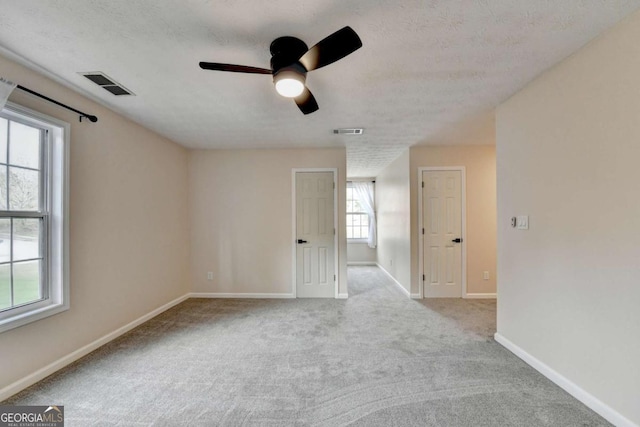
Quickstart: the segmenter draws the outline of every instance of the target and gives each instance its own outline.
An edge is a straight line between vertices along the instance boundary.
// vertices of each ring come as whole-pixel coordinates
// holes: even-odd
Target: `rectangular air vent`
[[[363,129],[361,128],[344,128],[342,129],[334,129],[333,132],[334,134],[347,135],[359,135],[363,134]]]
[[[78,74],[82,75],[93,82],[114,95],[118,96],[125,95],[135,95],[123,86],[101,72],[81,72]]]

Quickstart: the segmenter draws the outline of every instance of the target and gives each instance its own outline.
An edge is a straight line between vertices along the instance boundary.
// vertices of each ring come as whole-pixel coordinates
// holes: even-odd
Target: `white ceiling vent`
[[[129,95],[135,96],[135,94],[117,82],[103,73],[98,71],[99,72],[78,72],[85,77],[109,92],[116,96]]]
[[[341,129],[334,129],[333,132],[334,134],[347,135],[362,135],[363,133],[363,128],[345,128]]]

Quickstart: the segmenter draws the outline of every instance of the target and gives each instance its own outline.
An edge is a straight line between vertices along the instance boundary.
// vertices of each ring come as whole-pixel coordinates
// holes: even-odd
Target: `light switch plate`
[[[529,217],[527,216],[518,216],[517,219],[517,229],[524,230],[528,230],[529,228]]]

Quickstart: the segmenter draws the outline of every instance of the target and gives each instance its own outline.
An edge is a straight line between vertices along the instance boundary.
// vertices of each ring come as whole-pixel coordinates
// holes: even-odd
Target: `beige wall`
[[[498,108],[497,119],[499,283],[498,332],[518,346],[635,423],[640,425],[640,371],[637,366],[640,359],[640,176],[640,42],[640,13],[636,13],[565,61],[540,77]],[[530,229],[526,231],[513,230],[509,225],[509,218],[515,215],[529,215]]]
[[[411,264],[410,208],[409,155],[408,149],[403,154],[383,170],[376,178],[376,199],[378,240],[377,253],[377,262],[386,270],[410,293],[411,287]]]
[[[496,167],[495,146],[415,146],[410,149],[411,217],[412,258],[411,263],[412,293],[419,293],[418,262],[419,255],[418,242],[418,168],[440,166],[464,166],[466,170],[466,233],[467,267],[467,293],[496,293]],[[489,271],[490,280],[483,280],[483,271]]]
[[[292,293],[292,249],[294,245],[292,231],[292,168],[338,168],[338,186],[339,292],[346,293],[346,177],[346,149],[332,149],[248,150],[227,150],[191,151],[189,158],[189,186],[191,237],[191,259],[192,291],[200,293],[267,293],[288,294]],[[214,272],[214,281],[207,280],[207,272]]]
[[[352,242],[348,241],[347,246],[347,262],[356,264],[361,263],[375,263],[377,258],[376,257],[376,248],[370,248],[366,242]]]
[[[16,90],[11,97],[11,101],[68,122],[71,126],[70,169],[70,269],[71,309],[65,312],[0,334],[0,389],[18,380],[188,292],[188,228],[186,224],[187,212],[187,151],[179,146],[48,79],[0,56],[0,75],[76,108],[97,115],[98,123],[78,122],[77,115]]]

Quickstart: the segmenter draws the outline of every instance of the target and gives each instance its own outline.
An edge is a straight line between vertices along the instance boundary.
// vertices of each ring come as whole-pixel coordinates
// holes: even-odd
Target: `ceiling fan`
[[[295,37],[287,36],[277,38],[270,44],[271,60],[271,69],[231,64],[204,62],[199,63],[201,69],[256,74],[266,74],[273,75],[273,80],[277,92],[284,97],[293,98],[302,113],[306,115],[318,110],[318,105],[314,97],[305,84],[307,72],[329,65],[341,59],[363,46],[359,37],[352,28],[346,26],[325,38],[309,49],[303,41]]]

